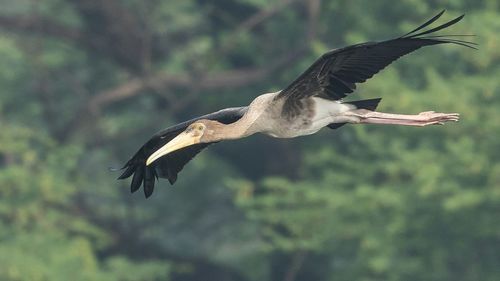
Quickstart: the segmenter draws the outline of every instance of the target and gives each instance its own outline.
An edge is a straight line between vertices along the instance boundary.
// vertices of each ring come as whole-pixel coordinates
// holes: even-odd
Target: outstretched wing
[[[283,109],[283,114],[289,116],[297,115],[300,111],[301,99],[313,96],[317,96],[333,100],[338,100],[353,92],[356,87],[356,83],[362,83],[399,58],[424,46],[446,43],[452,43],[468,47],[474,48],[475,43],[454,39],[454,35],[438,35],[428,36],[428,34],[441,30],[456,23],[462,19],[463,15],[441,25],[426,31],[421,30],[438,19],[445,12],[443,11],[412,31],[398,38],[380,42],[371,42],[354,45],[329,51],[323,55],[316,61],[302,74],[279,94],[275,99],[286,99]]]
[[[222,123],[227,124],[235,122],[241,118],[247,110],[247,107],[239,107],[235,108],[228,108],[209,114],[172,126],[157,133],[139,149],[131,159],[122,168],[124,171],[118,179],[124,179],[133,175],[131,185],[131,192],[136,192],[143,184],[146,198],[153,193],[155,181],[158,177],[167,178],[171,184],[174,184],[177,178],[177,174],[181,171],[184,166],[203,149],[207,147],[209,143],[196,144],[176,151],[162,157],[150,165],[146,167],[146,159],[153,153],[186,129],[192,123],[198,120],[203,119],[215,120]]]

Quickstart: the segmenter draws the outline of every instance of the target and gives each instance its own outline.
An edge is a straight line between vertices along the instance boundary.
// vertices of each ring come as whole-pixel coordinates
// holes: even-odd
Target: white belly
[[[313,127],[319,127],[318,130],[332,123],[340,123],[347,122],[351,121],[349,116],[346,116],[344,113],[357,108],[354,105],[342,103],[337,101],[332,101],[320,98],[313,97],[315,104],[315,115],[313,119]]]
[[[293,120],[285,120],[279,117],[273,120],[280,120],[271,128],[273,129],[264,132],[264,133],[277,138],[291,138],[299,136],[314,134],[315,133],[324,127],[332,123],[340,123],[352,121],[349,116],[345,116],[344,113],[356,108],[355,106],[338,102],[315,97],[312,97],[313,102],[312,107],[313,115],[308,112],[304,112],[304,115],[299,116]]]

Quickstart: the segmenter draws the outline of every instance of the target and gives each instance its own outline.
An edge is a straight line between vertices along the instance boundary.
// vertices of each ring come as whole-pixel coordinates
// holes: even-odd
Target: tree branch
[[[277,59],[276,61],[266,66],[258,68],[244,69],[226,71],[206,76],[199,81],[195,81],[187,75],[176,75],[165,73],[157,73],[145,78],[134,78],[123,84],[113,89],[104,91],[89,100],[87,107],[90,112],[97,113],[104,107],[110,103],[125,99],[139,94],[144,90],[152,87],[166,89],[174,87],[185,88],[189,90],[196,86],[198,90],[207,90],[225,88],[239,87],[251,84],[266,77],[268,75],[275,71],[293,63],[306,52],[306,46],[302,46]]]
[[[45,18],[33,17],[21,16],[23,17],[18,17],[0,16],[0,27],[9,31],[22,32],[37,33],[41,33],[48,36],[60,38],[74,41],[78,41],[81,37],[80,31],[57,23]]]
[[[293,255],[292,260],[290,267],[286,273],[284,279],[284,281],[294,281],[296,278],[297,274],[302,266],[305,260],[307,255],[307,251],[299,251]]]
[[[62,135],[69,135],[73,129],[79,126],[86,119],[97,116],[102,109],[111,103],[133,97],[142,93],[148,89],[160,89],[164,91],[170,88],[183,88],[190,92],[195,93],[205,90],[240,87],[251,84],[263,79],[275,71],[293,63],[304,54],[307,49],[308,43],[306,42],[297,48],[282,56],[272,63],[261,67],[226,71],[214,74],[210,74],[200,77],[193,77],[192,73],[182,74],[173,74],[162,72],[149,75],[145,77],[133,77],[126,82],[112,89],[104,91],[90,98],[87,103],[82,106],[76,115],[63,130]],[[235,33],[244,29],[251,29],[281,10],[285,6],[294,2],[294,0],[283,0],[276,5],[268,9],[260,11],[243,22],[235,29]],[[308,25],[306,37],[310,40],[314,40],[316,34],[317,18],[319,8],[320,0],[311,0],[305,3],[308,10]],[[191,98],[183,103],[188,103],[197,96],[194,93]],[[222,51],[218,56],[223,56],[225,51]]]
[[[236,29],[236,31],[240,32],[244,30],[250,30],[282,10],[285,7],[297,0],[281,0],[281,1],[277,3],[273,6],[267,9],[263,9],[253,15],[247,19],[242,22]]]
[[[126,99],[143,93],[145,89],[153,88],[157,89],[180,88],[184,88],[190,91],[197,90],[195,91],[240,87],[254,83],[265,78],[272,73],[294,63],[299,58],[307,52],[307,45],[303,45],[279,58],[274,62],[266,66],[258,68],[244,69],[226,71],[211,75],[208,75],[200,79],[195,79],[186,74],[182,75],[176,75],[165,73],[158,73],[144,78],[136,77],[112,89],[104,91],[90,98],[87,103],[82,105],[75,115],[59,133],[60,141],[67,139],[73,132],[75,128],[80,128],[83,122],[88,122],[98,116],[103,107],[114,102]]]
[[[308,16],[308,17],[307,37],[309,41],[314,41],[316,37],[317,33],[317,29],[320,10],[321,2],[321,0],[310,0],[307,2]]]

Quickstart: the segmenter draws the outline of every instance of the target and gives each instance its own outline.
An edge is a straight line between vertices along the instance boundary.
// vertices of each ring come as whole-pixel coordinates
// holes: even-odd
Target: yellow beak
[[[175,151],[194,144],[200,143],[201,136],[193,136],[189,133],[183,132],[177,136],[169,142],[156,151],[151,155],[149,157],[146,162],[146,166],[148,166],[156,160],[161,157]]]

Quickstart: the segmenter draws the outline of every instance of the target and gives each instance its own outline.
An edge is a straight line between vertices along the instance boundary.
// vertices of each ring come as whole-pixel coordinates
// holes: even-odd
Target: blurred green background
[[[496,0],[309,1],[275,0],[166,1],[158,0],[0,0],[0,280],[113,280],[128,281],[151,280],[282,281],[315,280],[443,280],[500,281],[500,2]],[[226,107],[248,104],[258,94],[283,88],[326,50],[365,41],[387,39],[406,33],[446,7],[447,11],[440,23],[466,12],[464,20],[441,34],[477,34],[468,38],[480,44],[478,51],[452,45],[428,47],[401,59],[360,87],[353,99],[382,97],[380,111],[410,113],[431,110],[462,113],[460,123],[421,128],[381,126],[346,126],[336,131],[325,129],[313,136],[289,140],[274,139],[259,135],[238,141],[217,144],[204,151],[182,171],[175,186],[161,179],[151,199],[145,200],[142,193],[129,194],[129,181],[115,181],[119,174],[108,171],[108,167],[120,167],[154,132],[177,122]]]

